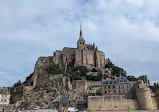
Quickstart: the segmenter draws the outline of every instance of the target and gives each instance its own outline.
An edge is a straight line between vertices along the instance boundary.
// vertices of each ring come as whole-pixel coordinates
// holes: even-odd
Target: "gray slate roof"
[[[84,41],[85,41],[82,35],[81,37],[80,35],[79,40]]]
[[[136,97],[136,93],[135,95],[136,90],[138,87],[140,83],[141,82],[136,82],[131,88],[129,92],[126,94],[126,98],[131,99],[135,99]]]
[[[84,99],[72,99],[70,100],[81,101],[87,101]]]
[[[60,101],[60,104],[67,104],[69,101],[69,97],[62,97]]]

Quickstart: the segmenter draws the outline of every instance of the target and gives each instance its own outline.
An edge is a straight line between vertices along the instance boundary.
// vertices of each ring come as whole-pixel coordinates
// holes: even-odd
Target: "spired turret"
[[[138,89],[137,87],[136,94],[139,105],[139,109],[144,110],[153,110],[154,108],[152,102],[150,88],[146,87],[144,84],[140,84],[139,87]]]
[[[86,48],[85,41],[83,37],[81,26],[80,24],[80,36],[77,43],[77,48],[80,49],[85,49]]]

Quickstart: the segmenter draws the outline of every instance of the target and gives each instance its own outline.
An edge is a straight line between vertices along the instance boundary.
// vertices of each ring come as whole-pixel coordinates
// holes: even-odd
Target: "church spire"
[[[80,24],[80,38],[82,36],[82,32],[81,23]]]
[[[80,35],[79,40],[84,41],[83,34],[82,33],[81,22],[80,25]]]

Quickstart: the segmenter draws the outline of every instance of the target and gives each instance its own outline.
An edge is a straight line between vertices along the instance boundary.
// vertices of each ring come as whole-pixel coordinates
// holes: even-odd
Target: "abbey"
[[[71,63],[74,66],[86,66],[88,69],[97,68],[101,70],[104,69],[105,65],[105,56],[104,52],[100,51],[99,52],[97,46],[95,46],[94,42],[93,45],[87,44],[85,43],[85,39],[83,37],[82,30],[80,26],[80,34],[79,38],[77,42],[77,48],[72,48],[64,47],[62,51],[56,50],[58,51],[54,52],[53,57],[53,61],[54,63],[59,65],[63,70],[66,70],[67,65]]]

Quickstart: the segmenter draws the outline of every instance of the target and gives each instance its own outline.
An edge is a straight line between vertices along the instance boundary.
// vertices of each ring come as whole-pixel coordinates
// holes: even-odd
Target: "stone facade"
[[[8,105],[10,102],[10,96],[8,88],[0,88],[0,105]]]
[[[67,65],[71,63],[74,66],[85,66],[89,68],[90,69],[94,68],[95,67],[102,70],[103,68],[104,70],[105,64],[105,56],[104,52],[100,51],[99,52],[96,45],[96,48],[94,42],[93,45],[87,44],[85,44],[85,41],[82,35],[82,30],[80,30],[80,36],[78,41],[77,42],[77,48],[72,48],[64,47],[62,51],[57,50],[57,51],[53,53],[53,63],[57,64],[64,70],[66,69]]]
[[[64,51],[58,51],[54,52],[54,56],[53,59],[54,63],[59,65],[64,71],[69,63],[73,64],[73,66],[85,66],[90,69],[94,68],[95,67],[102,70],[103,68],[104,70],[105,64],[105,54],[103,52],[94,50],[76,49],[78,48],[68,48],[66,47],[62,50]]]
[[[112,95],[113,93],[114,95],[117,94],[123,95],[129,92],[129,91],[133,85],[133,83],[132,83],[125,77],[115,77],[115,79],[113,79],[107,78],[107,79],[103,81],[102,90],[103,90],[102,93],[103,95],[107,95],[111,93],[113,91]]]

